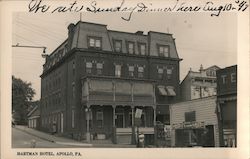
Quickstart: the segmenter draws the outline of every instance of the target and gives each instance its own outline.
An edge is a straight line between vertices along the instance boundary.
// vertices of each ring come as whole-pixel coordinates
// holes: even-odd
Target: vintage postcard
[[[53,1],[49,0],[25,0],[21,1],[0,1],[1,30],[1,57],[1,154],[1,159],[46,158],[77,158],[81,159],[104,158],[202,158],[249,158],[249,32],[249,1],[245,0],[215,1],[211,0],[189,1],[183,0],[159,1],[138,0],[134,1],[124,0],[86,0]]]

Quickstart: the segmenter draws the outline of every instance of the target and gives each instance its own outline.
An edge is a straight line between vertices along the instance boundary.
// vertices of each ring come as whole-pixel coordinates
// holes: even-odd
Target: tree
[[[35,94],[35,90],[31,87],[31,83],[29,81],[29,83],[13,76],[12,77],[12,108],[13,118],[17,124],[27,124],[27,116],[28,110],[32,102],[32,99]]]

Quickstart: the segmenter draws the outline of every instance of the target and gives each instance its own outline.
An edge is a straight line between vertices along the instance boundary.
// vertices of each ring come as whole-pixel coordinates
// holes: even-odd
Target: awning
[[[166,91],[164,86],[158,86],[158,89],[160,93],[160,95],[167,96],[168,95]]]
[[[169,97],[170,96],[176,96],[176,94],[173,87],[166,87],[166,89]]]

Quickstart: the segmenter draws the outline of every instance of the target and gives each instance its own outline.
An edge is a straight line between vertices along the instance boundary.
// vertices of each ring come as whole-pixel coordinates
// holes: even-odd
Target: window
[[[121,65],[115,65],[115,76],[117,77],[121,77]]]
[[[144,76],[144,67],[143,66],[139,66],[138,69],[138,76],[139,78],[143,78]]]
[[[141,125],[139,126],[144,127],[146,126],[146,116],[144,112],[142,112],[141,117]]]
[[[72,74],[75,75],[75,61],[73,61],[72,64]]]
[[[128,53],[130,54],[134,54],[134,43],[132,42],[128,42],[127,46],[128,45],[127,49],[128,47]]]
[[[96,117],[97,127],[103,127],[103,111],[99,110],[96,112]]]
[[[102,75],[103,65],[102,63],[97,63],[97,67],[96,65],[97,69],[97,75]]]
[[[172,69],[168,68],[167,69],[167,79],[170,80],[172,75]]]
[[[71,125],[72,123],[72,128],[76,127],[75,126],[75,110],[72,110],[72,121]]]
[[[185,112],[185,122],[189,122],[196,121],[195,111],[190,111],[192,112]]]
[[[161,79],[163,78],[163,68],[158,68],[158,78]]]
[[[114,42],[114,46],[115,52],[122,52],[122,41],[120,40],[115,40]]]
[[[91,74],[92,72],[92,63],[90,62],[86,62],[86,72],[87,74]]]
[[[129,66],[129,77],[134,77],[134,66]]]
[[[75,85],[73,81],[72,86],[72,99],[76,98],[75,97]]]
[[[161,45],[160,46],[159,44],[158,49],[159,56],[169,57],[169,46]]]
[[[139,46],[139,51],[140,55],[146,55],[146,44],[144,44],[140,43]]]
[[[101,49],[101,38],[99,37],[88,37],[88,44],[89,48],[100,49]]]

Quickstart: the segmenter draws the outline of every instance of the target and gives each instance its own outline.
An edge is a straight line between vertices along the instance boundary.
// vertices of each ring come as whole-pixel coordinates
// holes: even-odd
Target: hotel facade
[[[41,130],[49,132],[56,130],[56,133],[76,139],[89,141],[105,139],[110,140],[114,143],[135,143],[136,134],[135,121],[135,115],[136,109],[142,109],[139,131],[144,133],[148,144],[154,143],[155,137],[155,127],[157,122],[170,126],[170,121],[169,104],[177,102],[180,98],[179,77],[179,64],[181,60],[178,55],[172,34],[150,31],[145,35],[141,30],[134,33],[110,30],[108,30],[106,25],[83,22],[68,25],[68,38],[50,54],[46,56],[46,61],[43,67],[43,72],[41,76]]]

